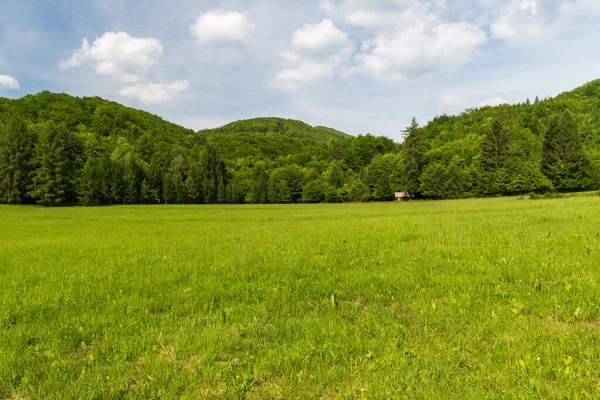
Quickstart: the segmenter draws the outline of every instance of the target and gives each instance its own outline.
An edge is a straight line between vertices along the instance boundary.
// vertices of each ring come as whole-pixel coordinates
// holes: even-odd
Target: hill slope
[[[330,128],[314,127],[299,121],[276,118],[259,118],[231,123],[219,128],[195,132],[164,120],[158,116],[96,97],[79,98],[64,94],[54,94],[46,91],[35,95],[28,95],[16,100],[0,98],[0,121],[6,119],[9,113],[17,113],[31,126],[41,125],[50,121],[74,131],[86,132],[101,137],[123,137],[133,143],[145,134],[157,140],[191,149],[196,144],[202,145],[209,141],[226,160],[235,160],[239,158],[252,156],[269,159],[290,155],[315,154],[322,150],[334,140],[348,137],[348,135]]]
[[[85,132],[102,137],[115,136],[122,136],[131,141],[137,140],[140,136],[147,134],[157,139],[168,143],[187,144],[194,142],[197,135],[191,130],[166,121],[160,117],[147,112],[127,107],[115,102],[108,101],[97,97],[86,97],[82,98],[71,96],[67,94],[56,94],[45,91],[35,95],[28,95],[16,100],[0,98],[0,120],[6,120],[10,113],[17,114],[27,123],[31,126],[41,125],[51,121],[58,125],[64,125],[68,130]]]
[[[294,120],[277,118],[256,118],[248,120],[237,121],[219,128],[200,131],[199,134],[204,137],[219,150],[223,157],[230,160],[246,157],[263,157],[271,159],[294,154],[316,154],[320,152],[334,141],[349,137],[348,135],[330,128],[320,127],[313,127],[303,122]]]
[[[407,183],[410,189],[425,197],[465,197],[477,195],[516,194],[553,188],[566,191],[575,190],[595,189],[599,186],[600,154],[600,80],[596,80],[573,90],[545,100],[467,110],[458,116],[438,116],[412,136],[413,140],[404,145],[405,149],[416,140],[421,146],[415,157],[419,158],[418,177]],[[580,147],[588,163],[586,176],[580,182],[561,187],[556,180],[551,186],[542,174],[544,149],[550,123],[570,120],[573,126],[572,133],[575,147]],[[482,145],[492,133],[494,122],[499,122],[506,131],[507,148],[502,161],[502,166],[492,176],[483,174],[482,168],[489,154],[482,152]],[[564,170],[565,175],[575,175],[574,171]]]

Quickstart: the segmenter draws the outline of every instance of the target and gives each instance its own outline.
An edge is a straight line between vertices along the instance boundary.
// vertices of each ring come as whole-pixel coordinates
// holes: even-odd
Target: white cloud
[[[435,14],[430,13],[431,1],[415,0],[320,0],[320,8],[327,14],[336,19],[352,25],[370,28],[379,28],[387,26],[404,26],[426,21],[433,22],[436,18]]]
[[[319,23],[313,25],[307,24],[293,33],[292,40],[293,50],[282,51],[281,56],[287,65],[279,71],[271,82],[271,86],[278,89],[291,91],[316,81],[321,81],[332,78],[338,72],[345,76],[347,69],[341,68],[349,60],[354,52],[354,47],[345,33],[338,29],[331,20],[326,19]]]
[[[59,63],[59,69],[66,70],[72,68],[81,67],[88,64],[93,66],[99,75],[114,76],[125,82],[135,82],[141,80],[148,70],[155,62],[155,58],[163,53],[163,46],[159,40],[150,38],[135,38],[124,32],[107,32],[90,45],[87,39],[83,39],[81,48],[75,51],[70,58]]]
[[[304,59],[297,65],[283,69],[277,73],[271,84],[275,88],[286,90],[295,90],[311,82],[331,78],[334,74],[336,68],[340,65],[341,61],[338,57],[333,56],[323,60]]]
[[[447,23],[431,26],[417,26],[392,34],[382,33],[366,46],[367,52],[358,56],[359,69],[379,79],[394,82],[399,82],[409,78],[416,78],[431,73],[438,72],[451,71],[469,61],[483,44],[488,40],[484,31],[476,25],[469,23],[461,23]]]
[[[168,83],[155,83],[147,82],[123,88],[118,92],[122,96],[132,98],[147,104],[156,104],[165,102],[171,100],[181,93],[189,89],[189,82],[185,80],[181,80]]]
[[[591,14],[600,13],[600,3],[596,0],[512,0],[497,7],[494,12],[495,16],[491,24],[490,29],[494,37],[508,42],[513,45],[522,46],[534,45],[551,40],[562,31],[566,30],[577,22],[578,18]]]
[[[20,89],[20,86],[18,81],[13,77],[8,75],[0,74],[0,87],[3,88],[15,90]]]
[[[487,40],[487,35],[480,26],[469,22],[447,22],[442,17],[448,8],[445,0],[320,0],[320,8],[333,19],[363,28],[365,33],[372,33],[363,39],[360,52],[356,55],[352,71],[361,72],[384,81],[395,82],[416,78],[432,73],[452,71],[470,61]]]
[[[510,102],[504,96],[500,95],[497,95],[480,102],[479,107],[481,107],[492,106],[492,107],[504,104],[508,104]]]
[[[451,93],[447,93],[440,96],[438,100],[439,105],[444,109],[448,109],[452,110],[455,109],[464,108],[467,103],[467,99],[465,96]]]
[[[206,45],[214,43],[238,43],[246,41],[256,27],[248,18],[245,14],[237,12],[231,12],[209,11],[199,16],[195,22],[190,27],[190,33],[197,38],[198,42],[202,45]]]
[[[292,44],[295,48],[308,51],[319,51],[327,49],[344,47],[348,45],[349,43],[347,35],[336,27],[332,21],[328,19],[324,19],[322,22],[313,25],[307,24],[293,34]]]

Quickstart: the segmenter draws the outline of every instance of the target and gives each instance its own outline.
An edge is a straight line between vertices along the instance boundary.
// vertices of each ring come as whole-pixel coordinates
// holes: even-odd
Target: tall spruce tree
[[[0,134],[0,202],[15,204],[21,203],[27,200],[28,196],[28,188],[31,183],[30,175],[32,167],[34,137],[27,127],[23,120],[17,116],[12,116],[1,129]]]
[[[102,204],[103,199],[102,184],[102,171],[100,161],[94,157],[90,157],[85,163],[81,173],[78,190],[79,200],[82,205],[87,206],[94,206]]]
[[[425,163],[426,144],[423,130],[419,126],[415,118],[413,118],[410,126],[403,131],[404,141],[403,145],[405,152],[405,158],[404,169],[406,177],[407,190],[417,196],[420,194],[420,179]]]
[[[500,121],[494,120],[490,131],[483,139],[481,146],[481,169],[479,178],[480,192],[486,195],[491,195],[504,194],[506,191],[506,181],[507,176],[505,168],[508,160],[510,139],[506,128]]]
[[[32,182],[30,195],[39,204],[47,206],[55,206],[65,203],[65,196],[66,184],[64,176],[66,167],[68,160],[63,141],[63,131],[53,123],[49,121],[43,130],[35,149],[36,156],[35,160],[36,168],[32,173]]]
[[[210,204],[224,203],[226,200],[226,196],[225,189],[228,183],[228,179],[226,165],[221,159],[216,149],[209,144],[206,144],[200,156],[200,166],[202,186],[202,191],[205,203]]]
[[[251,190],[250,195],[250,202],[254,204],[262,204],[267,203],[268,199],[269,179],[269,175],[266,169],[266,166],[264,162],[258,162],[254,167],[254,183]]]
[[[492,129],[488,135],[484,136],[482,143],[481,152],[482,159],[481,163],[484,170],[490,172],[490,171],[494,172],[504,167],[508,158],[509,146],[510,142],[508,132],[504,126],[500,121],[495,120],[492,125]]]
[[[542,171],[550,180],[557,191],[572,191],[586,189],[589,183],[587,177],[587,171],[588,161],[584,153],[577,127],[569,111],[565,111],[561,116],[555,116],[551,121],[548,127],[543,145],[542,160]]]

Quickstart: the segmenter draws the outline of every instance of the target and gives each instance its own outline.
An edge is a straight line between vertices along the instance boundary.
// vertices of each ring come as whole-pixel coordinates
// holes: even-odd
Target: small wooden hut
[[[401,202],[410,200],[412,197],[410,193],[406,192],[397,192],[396,191],[395,196],[396,201]]]

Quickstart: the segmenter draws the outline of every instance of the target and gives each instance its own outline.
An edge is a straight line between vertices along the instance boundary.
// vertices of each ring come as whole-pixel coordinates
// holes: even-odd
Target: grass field
[[[600,398],[600,196],[550,200],[497,199],[391,204],[288,206],[166,206],[83,208],[0,207],[0,398],[14,399],[221,398],[436,398]]]

